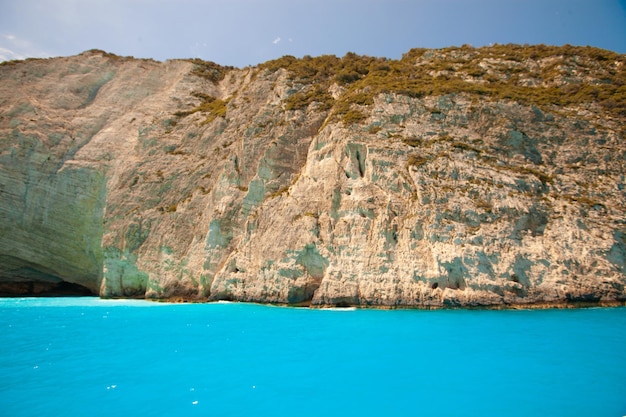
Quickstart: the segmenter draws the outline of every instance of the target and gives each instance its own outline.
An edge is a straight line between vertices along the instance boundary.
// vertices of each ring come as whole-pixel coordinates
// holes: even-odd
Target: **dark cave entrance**
[[[75,296],[97,296],[92,290],[82,285],[67,281],[57,276],[29,267],[22,267],[20,268],[0,271],[0,297],[52,297]]]
[[[91,290],[81,285],[64,281],[55,283],[45,282],[36,282],[31,281],[27,282],[0,282],[0,297],[57,297],[80,296],[97,296]]]

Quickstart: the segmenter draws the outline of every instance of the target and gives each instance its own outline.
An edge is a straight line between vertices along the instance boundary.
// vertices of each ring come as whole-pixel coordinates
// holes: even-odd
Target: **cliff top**
[[[307,89],[291,96],[287,102],[288,109],[303,108],[313,102],[318,102],[324,107],[336,106],[334,112],[349,119],[358,119],[358,114],[348,113],[349,103],[371,104],[376,95],[382,93],[395,93],[415,98],[432,95],[443,95],[451,93],[466,93],[482,98],[514,100],[526,104],[567,106],[584,103],[595,103],[613,115],[626,117],[626,55],[593,47],[499,44],[487,47],[476,48],[467,45],[440,49],[413,48],[399,60],[365,56],[349,53],[340,58],[333,55],[295,57],[289,55],[257,65],[256,69],[270,71],[287,70],[293,82],[316,87],[311,90]],[[227,73],[236,68],[198,59],[188,59],[195,65],[194,74],[216,83],[224,79]],[[101,56],[114,61],[136,60],[132,57],[123,57],[95,49],[84,52],[80,56]],[[326,89],[334,83],[346,92],[337,103]],[[35,60],[48,60],[31,58],[24,61],[7,61],[0,63],[4,67]]]

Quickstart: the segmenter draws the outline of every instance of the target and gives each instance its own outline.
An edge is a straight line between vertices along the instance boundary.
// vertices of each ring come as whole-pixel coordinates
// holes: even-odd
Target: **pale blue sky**
[[[330,54],[342,56],[349,51],[365,55],[397,58],[413,47],[437,48],[465,44],[480,46],[496,43],[592,45],[626,54],[626,0],[228,0],[0,0],[0,60],[71,55],[95,48],[121,55],[158,59],[197,57],[224,65],[244,66],[253,65],[288,54],[296,56]]]

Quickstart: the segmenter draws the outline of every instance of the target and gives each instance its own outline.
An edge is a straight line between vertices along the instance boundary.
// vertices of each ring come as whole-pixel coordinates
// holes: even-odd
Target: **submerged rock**
[[[239,70],[197,60],[156,62],[91,51],[72,57],[2,63],[0,73],[0,295],[77,292],[113,297],[189,300],[233,300],[314,306],[439,307],[497,307],[617,304],[626,302],[625,193],[626,146],[624,142],[626,57],[593,48],[506,46],[413,50],[397,61],[359,56],[286,58]]]

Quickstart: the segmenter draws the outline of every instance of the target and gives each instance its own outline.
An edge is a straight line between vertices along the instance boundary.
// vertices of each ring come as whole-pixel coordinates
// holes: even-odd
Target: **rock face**
[[[497,46],[479,49],[411,50],[399,61],[357,56],[286,58],[239,70],[201,61],[152,62],[92,51],[73,57],[0,64],[0,295],[30,295],[90,293],[102,296],[198,301],[233,300],[314,306],[453,307],[555,306],[589,304],[623,304],[626,300],[626,143],[626,57],[592,48]]]

